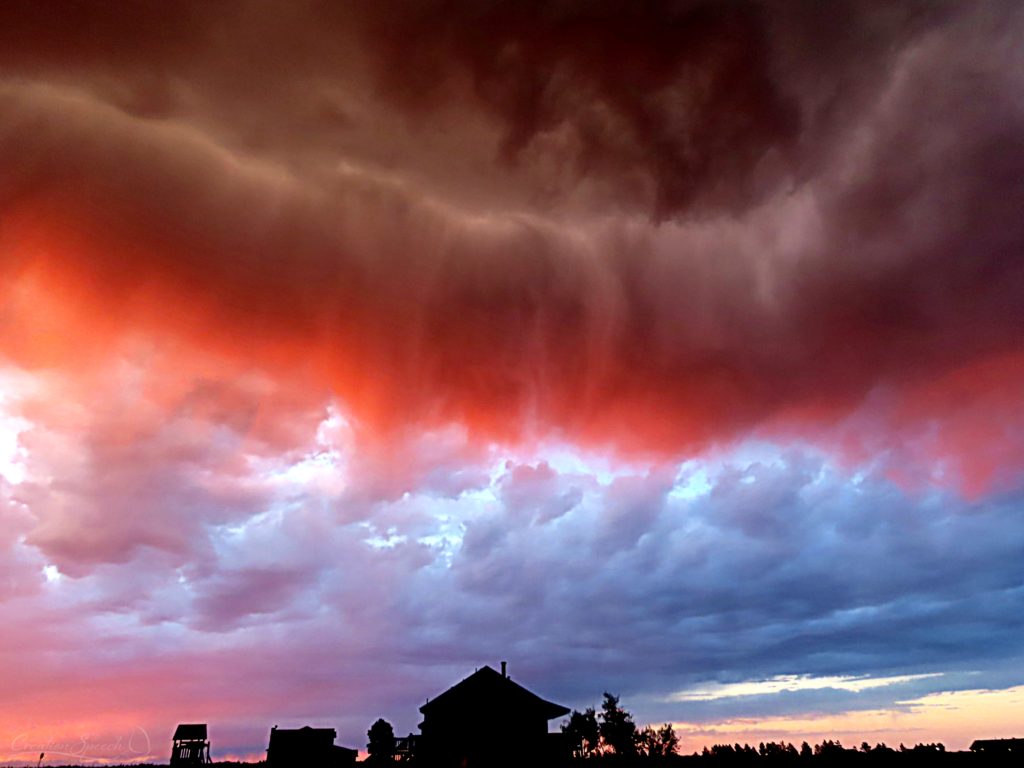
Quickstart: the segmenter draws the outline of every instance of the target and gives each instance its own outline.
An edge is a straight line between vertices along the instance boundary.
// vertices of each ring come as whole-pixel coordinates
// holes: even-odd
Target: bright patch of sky
[[[407,541],[407,536],[400,534],[395,526],[391,526],[382,532],[377,532],[370,536],[364,539],[364,542],[375,549],[388,549],[393,548]],[[369,531],[375,531],[374,527],[368,523],[363,523],[361,526]]]
[[[582,450],[578,447],[560,443],[542,445],[533,455],[509,457],[520,462],[535,463],[539,461],[545,461],[556,471],[561,474],[583,474],[593,477],[603,484],[608,484],[618,477],[633,475],[645,472],[649,469],[649,463],[630,462],[610,454]]]
[[[466,530],[465,524],[450,518],[440,518],[437,532],[418,538],[417,542],[437,551],[440,559],[446,567],[451,566],[455,554],[461,546]]]
[[[313,487],[318,488],[326,495],[338,495],[344,490],[348,460],[353,450],[353,430],[350,422],[337,406],[333,404],[327,408],[327,415],[318,425],[314,444],[309,451],[298,461],[283,467],[264,468],[273,481],[283,486]]]
[[[0,369],[0,477],[12,484],[19,484],[25,479],[26,473],[25,461],[27,457],[20,443],[20,434],[32,426],[30,422],[11,413],[11,404],[21,398],[32,387],[32,378],[27,374],[17,369]]]
[[[763,680],[721,684],[713,684],[678,692],[668,697],[668,701],[709,701],[728,698],[768,695],[806,690],[834,689],[856,692],[941,676],[942,672],[922,674],[882,677],[782,675]]]
[[[702,463],[696,460],[691,460],[684,463],[681,467],[675,483],[669,494],[669,498],[681,500],[690,500],[706,494],[711,490],[712,484],[707,470]]]

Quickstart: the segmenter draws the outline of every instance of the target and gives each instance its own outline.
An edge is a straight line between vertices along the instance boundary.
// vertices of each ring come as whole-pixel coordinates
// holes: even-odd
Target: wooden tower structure
[[[207,724],[179,724],[174,732],[170,765],[173,768],[189,766],[203,766],[211,763],[210,752],[210,744],[207,734]]]

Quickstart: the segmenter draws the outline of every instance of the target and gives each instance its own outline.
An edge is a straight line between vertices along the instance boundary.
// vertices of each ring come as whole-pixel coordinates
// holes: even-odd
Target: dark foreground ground
[[[554,763],[537,761],[524,761],[521,768],[727,768],[731,766],[755,768],[828,768],[832,766],[866,768],[877,766],[896,768],[918,766],[933,766],[955,768],[982,768],[986,766],[1012,766],[1024,768],[1024,756],[1012,754],[1002,755],[989,755],[964,752],[909,750],[878,753],[846,750],[808,756],[766,756],[740,751],[675,756],[662,758],[622,758],[608,756]],[[211,768],[267,768],[265,763],[243,763],[226,761],[213,763]],[[167,764],[158,763],[106,765],[106,768],[168,768]],[[383,765],[412,768],[434,768],[423,763],[409,762],[390,762]],[[46,768],[96,768],[91,766],[49,764]],[[356,765],[373,765],[373,762],[361,762]],[[1,764],[27,766],[29,763]]]

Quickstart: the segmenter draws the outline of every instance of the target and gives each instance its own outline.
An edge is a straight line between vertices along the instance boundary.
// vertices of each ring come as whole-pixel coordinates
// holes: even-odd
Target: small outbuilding
[[[210,745],[207,733],[207,724],[178,724],[173,736],[170,764],[173,768],[180,766],[197,766],[211,764]]]
[[[1008,738],[1004,739],[976,740],[970,746],[970,751],[976,753],[982,753],[988,755],[1020,755],[1024,756],[1024,738]]]
[[[358,750],[335,745],[336,730],[332,728],[314,728],[307,726],[297,729],[280,729],[275,725],[271,730],[267,754],[267,768],[338,768],[354,765],[358,755]]]

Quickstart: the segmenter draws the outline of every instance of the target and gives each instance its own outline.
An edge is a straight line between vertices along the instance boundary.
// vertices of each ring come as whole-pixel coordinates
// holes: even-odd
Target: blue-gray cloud
[[[164,503],[190,498],[187,533],[163,547],[151,531],[167,530],[171,512],[134,516],[123,548],[89,550],[83,559],[32,535],[32,527],[60,521],[61,510],[43,502],[38,478],[75,456],[75,467],[110,453],[108,413],[93,413],[94,429],[63,434],[58,424],[35,435],[26,481],[7,490],[31,503],[21,507],[20,580],[49,560],[67,575],[37,591],[40,626],[66,632],[68,627],[132,651],[122,660],[105,657],[89,673],[112,678],[171,655],[199,675],[220,658],[210,700],[235,702],[225,724],[244,735],[251,719],[328,719],[354,744],[375,716],[387,716],[402,731],[415,729],[417,705],[478,665],[508,658],[514,676],[556,700],[580,707],[596,703],[604,689],[621,693],[641,721],[713,721],[725,717],[839,712],[890,707],[932,691],[1017,685],[1024,620],[1024,488],[974,501],[942,489],[904,490],[870,465],[842,469],[812,448],[749,444],[694,462],[596,469],[564,447],[539,447],[528,456],[475,447],[464,432],[421,433],[393,454],[406,459],[391,465],[380,456],[361,455],[356,433],[329,408],[286,440],[285,465],[243,425],[225,425],[215,411],[139,435],[142,450],[190,459],[217,433],[220,446],[233,446],[243,433],[254,460],[243,466],[222,455],[233,471],[230,515],[223,511],[224,486],[183,471]],[[829,687],[697,700],[673,695],[709,684],[768,680],[783,675],[822,677],[924,676],[858,691]],[[167,486],[146,463],[122,462],[115,477],[65,474],[63,503],[89,502],[112,481],[127,489]],[[92,653],[71,643],[60,669]],[[194,683],[187,670],[178,685],[186,696]]]

